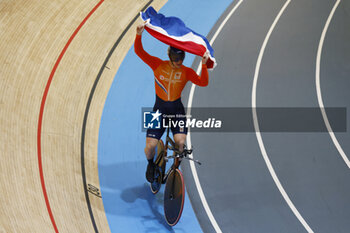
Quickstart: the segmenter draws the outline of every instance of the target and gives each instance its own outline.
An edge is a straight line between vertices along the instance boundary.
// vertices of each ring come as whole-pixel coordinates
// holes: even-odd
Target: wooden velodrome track
[[[117,132],[129,140],[136,131],[119,129],[117,123],[126,122],[113,117],[113,127],[105,124],[103,111],[110,105],[106,94],[118,93],[118,101],[138,93],[143,94],[150,91],[142,85],[144,93],[137,89],[129,90],[120,85],[116,89],[112,83],[118,69],[120,74],[128,60],[127,54],[133,42],[139,12],[150,4],[157,10],[175,4],[181,9],[187,0],[169,2],[158,0],[104,0],[18,1],[0,0],[0,85],[1,89],[0,108],[1,171],[0,180],[0,233],[26,232],[132,232],[148,231],[165,232],[197,232],[177,225],[178,229],[169,228],[158,210],[158,200],[150,192],[142,197],[145,189],[144,170],[131,179],[115,182],[113,178],[145,168],[146,162],[141,149],[133,153],[143,160],[131,170],[125,163],[107,163],[101,168],[101,158],[119,157],[113,154],[119,147],[113,147],[104,157],[99,144],[112,138],[120,144],[125,142],[109,132]],[[204,232],[286,232],[350,232],[349,172],[350,163],[346,155],[342,156],[329,130],[323,134],[262,134],[256,129],[250,134],[193,134],[191,139],[196,146],[194,155],[205,165],[197,171],[206,197],[199,192],[192,167],[183,163],[187,191],[197,218]],[[210,75],[212,83],[203,90],[197,88],[194,106],[257,107],[261,106],[286,107],[292,106],[321,107],[321,85],[316,89],[321,74],[326,106],[349,106],[349,45],[349,1],[329,0],[292,1],[288,0],[243,0],[231,2],[228,8],[221,6],[225,11],[209,33],[208,38],[219,36],[214,47],[219,65]],[[142,101],[138,98],[120,106],[126,119],[135,112],[125,108],[140,107]],[[130,58],[133,70],[128,65],[126,79],[135,71],[142,73],[148,68],[137,57],[140,67]],[[349,134],[337,134],[345,150],[349,150]],[[209,5],[196,11],[202,16],[209,17],[202,9],[213,10]],[[187,13],[197,17],[193,5],[186,7]],[[102,188],[105,206],[100,197]],[[126,204],[129,208],[121,208],[120,203]],[[118,201],[105,203],[108,198]],[[124,216],[131,219],[131,224],[125,220]],[[325,37],[330,22],[328,37]],[[127,226],[120,230],[123,222]],[[119,208],[115,211],[109,207]]]
[[[0,5],[0,82],[1,92],[0,107],[1,146],[0,181],[1,186],[0,197],[0,233],[23,232],[94,232],[94,226],[101,232],[110,232],[101,199],[87,191],[87,183],[99,188],[97,161],[98,129],[105,99],[115,74],[120,64],[133,42],[137,21],[133,20],[140,10],[151,2],[144,0],[90,1],[84,0],[38,1],[19,1],[1,0]],[[151,5],[156,9],[160,9],[166,1],[154,0]],[[100,74],[98,86],[94,86],[94,82]],[[91,213],[94,217],[95,223],[91,224]],[[108,62],[100,73],[104,61]],[[93,98],[89,100],[92,89],[94,93]],[[85,113],[89,102],[89,115]],[[83,123],[86,130],[82,135]],[[82,165],[82,151],[85,158]],[[86,205],[89,200],[91,209]],[[108,53],[113,49],[113,54]]]

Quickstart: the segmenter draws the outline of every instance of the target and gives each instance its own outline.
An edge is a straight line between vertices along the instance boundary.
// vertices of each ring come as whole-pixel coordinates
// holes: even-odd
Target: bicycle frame
[[[162,183],[163,183],[167,180],[168,176],[172,170],[175,170],[179,168],[180,162],[180,158],[182,159],[186,159],[191,160],[200,165],[202,164],[197,160],[195,160],[192,158],[187,157],[187,155],[192,153],[192,149],[188,150],[184,147],[182,152],[179,151],[176,144],[173,139],[169,136],[169,132],[170,130],[168,127],[167,130],[166,141],[162,152],[162,156],[158,157],[157,155],[157,160],[155,161],[158,165],[168,161],[169,158],[174,158],[174,161],[172,165],[168,171],[163,171],[164,173],[164,177],[162,177]],[[173,155],[172,156],[168,156],[168,149],[172,150],[173,151]]]
[[[169,128],[167,128],[166,142],[165,144],[163,158],[167,158],[168,149],[170,149],[174,151],[174,154],[179,153],[176,148],[176,144],[173,140],[169,135]],[[178,168],[180,163],[179,162],[179,157],[176,156],[174,159],[173,165],[171,167],[166,173],[163,178],[163,182],[166,181],[167,178],[170,173],[173,169],[177,169]],[[170,143],[170,148],[169,146]]]

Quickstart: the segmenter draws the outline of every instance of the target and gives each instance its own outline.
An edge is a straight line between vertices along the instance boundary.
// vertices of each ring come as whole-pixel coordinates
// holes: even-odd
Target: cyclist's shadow
[[[150,190],[149,184],[143,184],[143,185],[125,189],[122,191],[121,196],[122,200],[128,203],[134,203],[138,199],[146,200],[152,212],[152,215],[142,216],[143,218],[142,223],[146,223],[146,222],[155,220],[170,232],[175,232],[166,222],[164,217],[163,206],[163,196],[161,192],[162,188],[159,193],[155,195]],[[160,230],[159,227],[148,227],[145,232],[157,232]],[[148,224],[144,224],[145,226]]]

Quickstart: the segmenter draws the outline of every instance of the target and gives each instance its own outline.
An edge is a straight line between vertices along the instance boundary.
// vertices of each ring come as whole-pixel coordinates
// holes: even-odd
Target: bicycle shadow
[[[110,164],[99,164],[100,178],[100,186],[104,204],[104,211],[113,219],[114,216],[120,216],[124,219],[122,223],[126,226],[136,220],[135,227],[139,224],[142,225],[142,232],[176,232],[166,222],[163,211],[163,200],[162,189],[155,196],[151,191],[148,183],[145,182],[145,169],[147,164],[144,160],[139,162],[125,162]]]
[[[147,225],[147,221],[156,221],[160,224],[170,232],[176,232],[166,222],[163,213],[159,211],[159,209],[163,210],[163,204],[162,191],[155,195],[151,193],[149,184],[145,184],[129,188],[123,190],[120,196],[122,200],[128,203],[134,203],[138,199],[146,200],[151,211],[154,217],[147,215],[149,216],[140,216],[144,219],[142,221],[143,225]],[[162,231],[157,227],[149,227],[145,229],[145,232],[157,232]]]

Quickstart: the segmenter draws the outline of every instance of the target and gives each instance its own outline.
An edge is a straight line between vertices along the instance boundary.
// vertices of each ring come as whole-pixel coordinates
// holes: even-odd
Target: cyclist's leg
[[[154,174],[155,166],[154,161],[155,149],[157,145],[158,141],[161,137],[164,132],[165,129],[164,128],[162,129],[149,129],[147,130],[146,143],[145,149],[144,149],[146,157],[148,161],[148,163],[146,171],[146,178],[151,184],[154,180]]]
[[[174,120],[178,122],[182,121],[184,124],[181,125],[185,127],[180,127],[181,124],[178,123],[176,127],[172,127],[171,129],[172,131],[175,143],[179,151],[181,152],[183,151],[186,140],[187,132],[188,130],[186,126],[186,118],[184,117],[176,117]],[[180,114],[184,115],[184,112],[180,111],[181,112]],[[181,160],[183,159],[179,159],[180,164],[181,162]]]
[[[172,125],[171,129],[173,134],[175,143],[177,146],[179,151],[182,152],[185,144],[187,132],[188,130],[186,126],[186,120],[187,120],[184,107],[181,101],[181,99],[180,99],[176,101],[175,101],[173,106],[171,110],[172,112],[175,116],[176,117],[171,120],[176,122],[176,124],[172,124]],[[173,126],[176,125],[175,127]]]
[[[174,139],[175,143],[178,147],[179,151],[182,152],[184,147],[184,145],[186,141],[186,136],[188,136],[184,133],[177,133],[175,134],[174,135]]]
[[[155,154],[155,149],[159,140],[162,136],[165,130],[166,129],[162,127],[159,129],[149,129],[147,130],[146,139],[146,145],[144,150],[147,160],[153,159]]]
[[[146,157],[148,161],[153,160],[155,153],[155,149],[159,140],[162,136],[165,130],[166,129],[162,126],[158,129],[147,129],[146,138],[146,145],[144,150]],[[158,97],[156,97],[156,101],[154,105],[153,110],[155,112],[159,110],[162,114],[163,110],[163,106],[162,105],[163,101]]]
[[[148,161],[148,163],[146,171],[146,178],[148,182],[152,183],[154,180],[154,175],[155,165],[153,161],[154,156],[155,152],[155,148],[157,144],[158,140],[158,139],[147,137],[146,138],[146,145],[144,150],[145,152],[146,157]]]
[[[155,154],[155,149],[157,145],[158,141],[158,139],[156,138],[146,137],[146,145],[144,149],[144,150],[147,160],[153,159]]]
[[[187,132],[187,128],[185,128],[184,132],[181,128],[181,133],[179,129],[174,129],[172,130],[175,143],[179,151],[181,152],[183,151],[186,140]],[[181,164],[182,159],[180,157],[179,161]]]
[[[173,134],[175,143],[177,146],[180,152],[182,152],[186,141],[186,137],[187,135],[188,129],[186,126],[186,118],[184,117],[176,117],[174,120],[178,122],[182,122],[185,124],[176,124],[176,127],[172,127],[171,129]],[[185,127],[180,127],[180,125],[183,126]]]

